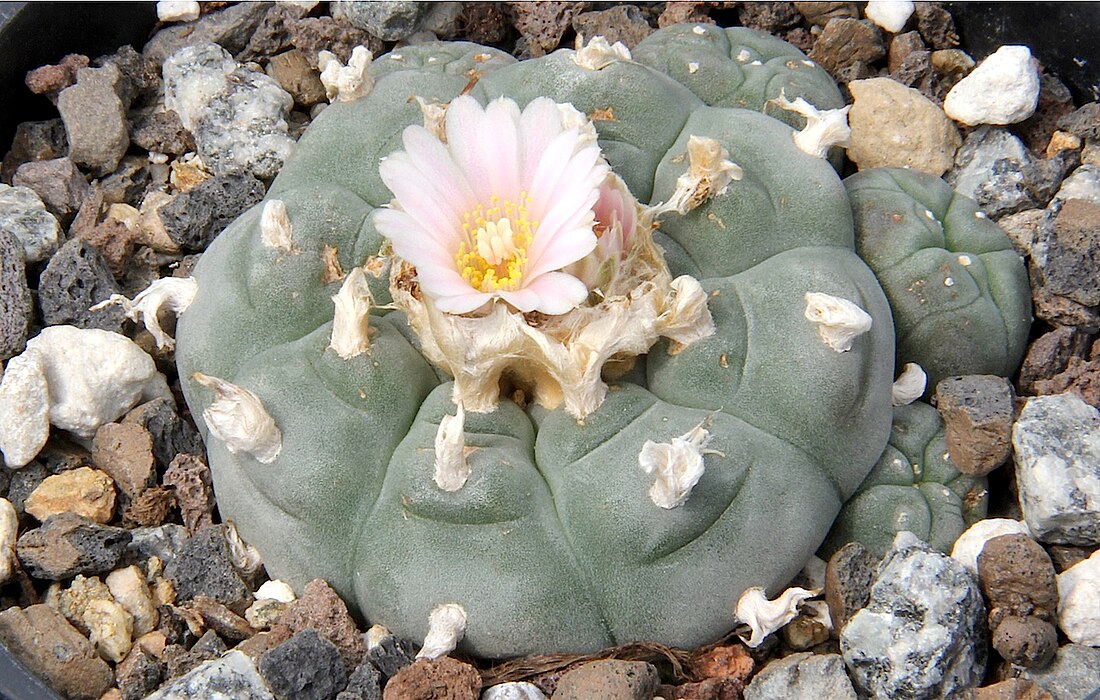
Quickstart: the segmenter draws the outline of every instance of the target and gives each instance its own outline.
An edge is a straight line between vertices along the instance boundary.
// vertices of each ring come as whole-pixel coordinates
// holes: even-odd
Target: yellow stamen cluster
[[[513,291],[519,288],[527,267],[527,252],[540,222],[529,219],[527,209],[530,199],[526,192],[521,192],[518,203],[502,199],[497,195],[492,195],[488,208],[481,204],[463,215],[464,241],[460,243],[456,258],[457,268],[464,279],[481,292]]]

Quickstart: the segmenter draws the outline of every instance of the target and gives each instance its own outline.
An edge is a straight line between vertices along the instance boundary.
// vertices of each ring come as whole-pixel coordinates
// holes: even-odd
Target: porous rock
[[[74,513],[66,512],[49,517],[41,527],[24,532],[17,541],[17,556],[30,573],[37,578],[51,580],[62,580],[80,574],[91,575],[105,573],[115,568],[124,554],[130,538],[128,530],[98,524]]]
[[[89,191],[88,180],[69,157],[29,162],[18,167],[12,180],[14,186],[27,188],[34,191],[40,198],[49,212],[62,220],[66,220],[77,212]]]
[[[1036,616],[1022,616],[1010,615],[1002,618],[996,626],[992,628],[992,646],[1005,660],[1017,666],[1028,668],[1043,668],[1049,664],[1058,647],[1058,636],[1053,624]]]
[[[1100,649],[1077,644],[1067,644],[1058,650],[1052,663],[1044,669],[1022,669],[1020,677],[1027,680],[1031,680],[1050,693],[1054,700],[1081,700],[1100,687]]]
[[[24,510],[42,522],[53,515],[68,512],[75,513],[98,523],[106,523],[111,520],[116,500],[114,482],[105,472],[87,467],[83,467],[47,477],[29,496],[24,503]]]
[[[800,14],[792,2],[777,1],[779,2],[755,3],[742,3],[737,7],[739,20],[742,26],[773,33],[793,27],[800,23]]]
[[[990,539],[985,545],[978,557],[978,573],[983,592],[989,602],[991,627],[995,627],[1003,617],[1010,615],[1021,616],[1034,615],[1048,621],[1054,621],[1058,599],[1058,594],[1053,563],[1043,548],[1028,536],[1020,534],[1007,534]]]
[[[77,78],[77,72],[81,69],[89,66],[89,57],[79,54],[70,54],[63,57],[58,64],[47,64],[28,72],[25,77],[25,84],[32,93],[45,96],[56,105],[58,93],[75,83]]]
[[[27,162],[54,159],[67,156],[68,144],[62,119],[58,118],[53,120],[24,122],[17,125],[10,149],[4,157],[0,172],[0,179],[5,183],[10,183],[18,167]]]
[[[751,655],[744,646],[737,644],[732,645],[720,645],[700,651],[693,655],[691,661],[691,668],[694,675],[699,678],[725,678],[746,681],[752,674],[755,667],[755,663]]]
[[[384,680],[391,678],[401,670],[414,662],[416,650],[413,645],[405,640],[400,639],[383,628],[374,627],[363,636],[366,641],[366,660],[378,668]],[[380,630],[385,630],[380,634],[371,634]]]
[[[1063,393],[1064,390],[1040,390],[1039,384],[1049,380],[1066,371],[1072,358],[1084,358],[1088,350],[1091,338],[1080,329],[1069,326],[1058,326],[1030,343],[1019,372],[1018,385],[1024,394],[1040,394]]]
[[[29,329],[29,323],[32,316],[32,298],[27,283],[23,251],[17,239],[9,232],[0,228],[0,361],[5,361],[21,352],[25,346]]]
[[[901,532],[878,569],[868,605],[854,615],[840,632],[841,651],[857,690],[874,698],[893,698],[902,694],[926,698],[949,698],[978,685],[984,674],[986,647],[985,609],[977,583],[961,564],[927,546],[910,533]]]
[[[224,526],[206,527],[185,542],[172,562],[166,566],[165,575],[175,583],[178,601],[187,602],[200,594],[233,608],[243,608],[251,598],[248,586],[234,566],[224,531]]]
[[[865,546],[858,542],[850,542],[842,547],[830,557],[826,567],[825,596],[834,629],[840,630],[856,612],[866,606],[870,598],[870,592],[878,560]]]
[[[587,41],[596,36],[604,36],[610,44],[620,42],[632,49],[653,32],[639,8],[633,5],[618,5],[608,9],[584,12],[574,17],[572,23],[574,30]]]
[[[195,149],[194,137],[183,125],[177,113],[169,109],[161,111],[148,112],[137,115],[131,127],[131,139],[134,144],[150,152],[178,155]]]
[[[263,185],[260,181],[248,174],[229,174],[210,178],[189,191],[179,195],[160,209],[160,217],[168,235],[178,246],[188,251],[203,251],[221,231],[247,209],[261,201],[265,193]]]
[[[305,585],[299,598],[276,621],[288,627],[295,632],[314,629],[338,648],[346,666],[349,671],[356,667],[366,651],[363,640],[345,604],[331,587],[323,579],[316,579]],[[387,669],[380,667],[389,676],[396,672],[396,668]]]
[[[1100,410],[1087,404],[1075,393],[1029,398],[1013,429],[1014,458],[1021,505],[1025,519],[1034,536],[1041,542],[1085,545],[1100,544]]]
[[[1041,228],[1032,247],[1029,268],[1037,314],[1040,318],[1065,325],[1080,326],[1090,333],[1100,329],[1100,286],[1096,282],[1100,277],[1100,204],[1081,199],[1068,199],[1061,207],[1050,228]]]
[[[165,665],[151,653],[143,648],[140,644],[135,644],[126,657],[116,666],[116,682],[124,700],[140,700],[153,691],[161,684],[165,671]]]
[[[139,405],[126,414],[122,421],[125,424],[133,423],[142,426],[152,436],[153,453],[160,468],[167,468],[179,453],[202,454],[202,442],[196,430],[186,421],[180,417],[171,398],[162,397]]]
[[[948,452],[953,463],[960,472],[974,476],[984,476],[1005,462],[1011,451],[1011,433],[1014,414],[1014,394],[1011,383],[1006,379],[990,375],[970,375],[945,378],[936,385],[935,403],[944,421]]]
[[[58,97],[58,109],[65,125],[69,146],[69,159],[97,174],[106,174],[114,170],[130,145],[126,117],[128,104],[124,104],[119,94],[122,77],[116,64],[107,64],[99,68],[83,68],[78,71],[76,84],[63,90]]]
[[[437,659],[420,659],[403,669],[388,681],[383,692],[383,700],[478,700],[480,694],[481,678],[476,669],[470,665],[449,657],[441,657]],[[607,700],[618,700],[618,696],[606,695]],[[582,697],[590,699],[593,695],[567,697]]]
[[[313,630],[304,630],[261,656],[257,667],[278,700],[330,700],[347,684],[348,676],[336,647]]]
[[[744,700],[779,700],[804,699],[808,700],[826,698],[838,700],[855,700],[857,696],[845,670],[844,662],[841,656],[836,654],[819,655],[806,652],[791,655],[768,663],[744,690]]]
[[[1052,696],[1032,681],[1014,678],[980,688],[974,691],[973,700],[1052,700]]]
[[[639,700],[651,698],[659,685],[659,677],[655,667],[645,662],[610,659],[588,662],[570,670],[561,677],[552,698],[556,700],[584,700],[596,697],[602,697],[608,700]]]
[[[274,700],[274,697],[264,683],[251,659],[240,651],[231,651],[223,656],[203,663],[183,676],[172,681],[147,698],[147,700],[190,700],[194,698],[205,698],[209,700]]]
[[[110,476],[119,487],[128,497],[132,498],[156,482],[155,462],[152,451],[152,438],[148,431],[134,423],[108,423],[97,429],[92,446],[92,462],[101,470]]]
[[[514,17],[514,24],[526,43],[526,51],[532,57],[542,56],[556,48],[573,18],[584,8],[576,3],[551,1],[535,3],[516,3],[510,6]]]
[[[207,43],[183,48],[164,62],[165,106],[177,112],[183,124],[192,134],[204,162],[217,174],[249,173],[259,178],[273,178],[295,145],[288,134],[287,118],[294,100],[272,77],[238,64],[226,50],[215,44]]]
[[[22,250],[24,261],[31,263],[39,262],[46,259],[57,249],[59,241],[59,224],[53,215],[49,213],[40,197],[32,190],[26,187],[11,187],[0,183],[0,229],[14,236]]]
[[[886,49],[881,31],[869,22],[845,17],[833,18],[826,24],[809,56],[814,61],[831,73],[834,77],[844,75],[854,68],[864,67],[886,56]],[[854,77],[867,77],[856,72]]]
[[[209,468],[201,458],[193,454],[181,453],[172,461],[163,478],[164,485],[172,488],[185,525],[193,534],[213,524],[212,515],[215,506],[212,482]]]
[[[94,653],[91,643],[56,611],[48,606],[40,604],[23,609],[14,607],[0,612],[0,640],[9,651],[34,673],[47,681],[52,688],[74,700],[97,700],[113,683],[113,675],[110,667]]]
[[[39,278],[39,301],[45,325],[70,325],[79,328],[96,328],[104,330],[115,331],[120,328],[125,314],[117,305],[91,312],[90,307],[108,299],[111,295],[121,291],[103,257],[97,249],[85,241],[78,238],[68,241],[52,258]]]
[[[152,486],[142,491],[125,506],[123,516],[125,523],[130,526],[152,527],[162,525],[167,518],[170,510],[176,505],[175,495],[173,489],[162,486]]]
[[[337,700],[382,700],[382,690],[381,686],[382,678],[380,671],[369,661],[361,662],[350,675],[346,686],[337,697]],[[508,695],[497,697],[497,700],[509,700]],[[516,696],[511,700],[523,700],[522,696]],[[486,700],[485,695],[481,700]]]
[[[901,167],[912,168],[939,177],[950,168],[962,140],[957,128],[953,125],[940,108],[914,89],[906,87],[891,78],[872,78],[848,83],[854,102],[848,117],[852,133],[848,156],[862,169],[876,167]]]
[[[378,56],[383,50],[382,41],[368,32],[353,25],[343,17],[326,17],[304,17],[287,23],[293,45],[302,51],[306,57],[315,60],[320,50],[327,50],[336,55],[341,62],[346,64],[354,47],[362,45]]]

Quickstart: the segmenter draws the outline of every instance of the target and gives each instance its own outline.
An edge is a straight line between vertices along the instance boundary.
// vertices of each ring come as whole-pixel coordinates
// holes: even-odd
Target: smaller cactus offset
[[[944,340],[911,332],[920,315],[894,312],[873,270],[857,255],[863,215],[827,158],[847,136],[837,85],[794,47],[751,30],[684,25],[656,32],[632,53],[597,37],[587,45],[521,63],[491,48],[458,42],[405,47],[377,59],[358,51],[347,67],[328,56],[323,77],[332,102],[308,129],[266,196],[220,235],[195,268],[195,299],[178,324],[177,360],[189,405],[204,430],[220,509],[262,553],[269,573],[296,586],[323,577],[369,620],[401,634],[488,658],[557,651],[585,652],[639,639],[692,648],[735,627],[737,600],[750,587],[777,593],[803,567],[887,447],[895,397],[921,391],[894,387],[896,337],[917,339],[902,359],[942,358],[935,371],[955,371],[951,354],[919,351]],[[1026,289],[993,283],[997,305],[1014,324],[984,352],[1011,372],[1021,327],[1026,335]],[[1011,262],[983,237],[973,256],[1011,278]],[[856,526],[878,527],[883,509],[869,509]]]

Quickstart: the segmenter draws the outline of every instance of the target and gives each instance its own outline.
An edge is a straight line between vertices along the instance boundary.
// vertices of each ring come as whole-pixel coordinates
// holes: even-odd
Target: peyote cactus
[[[322,576],[369,619],[408,637],[424,637],[433,609],[461,610],[467,651],[490,658],[548,651],[588,651],[635,639],[693,647],[733,628],[735,602],[752,585],[775,592],[801,569],[882,452],[889,434],[895,345],[891,309],[874,275],[854,252],[852,213],[844,186],[824,156],[829,141],[807,149],[805,135],[762,113],[704,103],[762,105],[766,98],[802,111],[815,134],[832,128],[811,103],[837,88],[797,51],[750,32],[688,26],[654,34],[648,46],[701,34],[714,40],[683,51],[684,64],[735,76],[730,40],[762,52],[773,75],[799,75],[752,88],[758,96],[727,99],[701,82],[682,84],[603,41],[519,63],[494,49],[460,43],[405,47],[367,65],[361,57],[325,68],[337,98],[314,122],[260,204],[223,231],[194,270],[199,291],[178,325],[177,359],[189,406],[204,428],[220,509],[261,552],[270,573],[295,585]]]

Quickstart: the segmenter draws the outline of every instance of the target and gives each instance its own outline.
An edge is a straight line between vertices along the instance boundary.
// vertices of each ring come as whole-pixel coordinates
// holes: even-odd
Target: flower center
[[[524,191],[516,203],[493,194],[488,208],[480,204],[463,216],[464,241],[460,242],[455,259],[461,275],[473,287],[482,292],[511,291],[519,288],[527,266],[527,250],[533,240],[539,222],[529,219],[527,209],[530,199]]]

